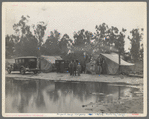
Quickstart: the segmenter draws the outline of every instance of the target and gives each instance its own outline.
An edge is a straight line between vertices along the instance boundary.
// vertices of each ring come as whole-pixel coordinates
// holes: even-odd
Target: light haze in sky
[[[145,28],[146,22],[146,15],[147,7],[145,2],[119,2],[115,3],[111,2],[93,2],[87,3],[89,2],[80,3],[82,2],[75,3],[71,2],[71,3],[66,2],[60,3],[52,3],[48,2],[40,3],[24,3],[15,3],[15,2],[10,4],[10,3],[5,5],[6,10],[5,14],[6,34],[10,34],[8,35],[14,34],[14,31],[12,27],[14,23],[18,23],[18,22],[21,18],[22,15],[26,16],[26,15],[30,16],[29,23],[31,24],[35,24],[40,21],[43,21],[48,24],[47,27],[46,33],[44,37],[44,41],[45,41],[50,31],[54,31],[54,29],[59,30],[57,31],[61,33],[61,37],[66,33],[71,37],[69,38],[73,39],[73,33],[83,29],[90,31],[93,33],[96,31],[95,26],[100,24],[105,23],[110,27],[113,26],[117,27],[121,32],[122,27],[123,28],[127,29],[126,33],[125,44],[125,50],[128,51],[128,48],[131,46],[127,36],[130,35],[130,31],[135,28]]]

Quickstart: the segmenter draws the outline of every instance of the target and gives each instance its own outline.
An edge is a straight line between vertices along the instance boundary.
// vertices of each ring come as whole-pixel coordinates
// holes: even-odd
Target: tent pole
[[[120,73],[120,66],[121,62],[120,57],[120,50],[119,53],[119,75]]]
[[[41,73],[41,55],[40,48],[41,48],[40,45],[38,49],[39,49],[38,59],[39,57],[39,70]]]
[[[118,86],[119,93],[118,96],[119,101],[120,99],[120,86]]]

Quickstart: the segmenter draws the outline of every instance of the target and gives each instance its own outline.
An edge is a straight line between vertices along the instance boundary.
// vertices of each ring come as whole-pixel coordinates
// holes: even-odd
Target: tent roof
[[[104,54],[102,53],[100,54],[106,57],[116,63],[119,64],[119,55],[114,53],[110,54]],[[127,62],[122,59],[121,60],[121,64],[119,65],[124,66],[133,66],[135,64],[129,63]]]
[[[63,59],[59,56],[46,56],[42,55],[41,57],[42,57],[48,61],[52,63],[55,63],[55,60],[61,60]]]

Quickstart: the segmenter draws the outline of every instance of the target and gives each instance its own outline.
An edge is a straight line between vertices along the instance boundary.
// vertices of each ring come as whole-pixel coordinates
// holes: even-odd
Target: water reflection
[[[6,113],[75,113],[90,112],[81,107],[84,105],[88,104],[92,102],[97,102],[106,101],[117,100],[122,96],[126,96],[126,91],[131,92],[135,90],[131,88],[123,86],[117,86],[109,85],[108,83],[82,82],[57,82],[45,80],[16,80],[11,78],[7,78],[6,81]]]

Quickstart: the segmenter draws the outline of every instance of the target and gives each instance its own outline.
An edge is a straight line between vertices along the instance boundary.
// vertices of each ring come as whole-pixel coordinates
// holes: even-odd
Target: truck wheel
[[[25,73],[25,72],[24,68],[21,68],[20,72],[23,76]]]
[[[10,68],[7,70],[9,75],[11,73],[11,69]]]

